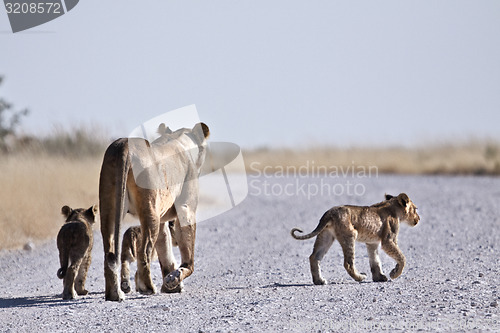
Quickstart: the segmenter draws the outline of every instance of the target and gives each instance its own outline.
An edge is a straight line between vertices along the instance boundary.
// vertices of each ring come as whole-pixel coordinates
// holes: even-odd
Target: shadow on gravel
[[[251,287],[248,286],[244,287],[228,287],[224,289],[231,290],[243,290],[260,288],[264,289],[271,288],[275,288],[294,287],[306,287],[315,286],[311,284],[288,284],[276,283],[272,283],[274,284],[264,285],[265,286]]]
[[[63,300],[60,294],[50,296],[37,296],[29,297],[7,298],[0,298],[0,308],[24,308],[46,306],[52,307],[53,306],[65,306],[76,303],[83,303],[86,301],[84,297],[73,300]],[[105,294],[103,293],[89,293],[90,295],[95,294]]]
[[[276,283],[272,283],[274,284],[266,285],[259,288],[277,288],[294,287],[310,287],[315,285],[309,284],[288,284]]]

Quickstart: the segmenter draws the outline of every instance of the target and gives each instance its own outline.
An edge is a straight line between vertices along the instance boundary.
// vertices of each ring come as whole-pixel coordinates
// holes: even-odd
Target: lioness
[[[378,252],[378,245],[382,243],[382,249],[398,263],[390,273],[390,277],[394,279],[400,276],[405,265],[405,257],[397,245],[397,239],[400,222],[405,222],[411,226],[416,226],[420,218],[415,205],[404,192],[395,197],[386,194],[386,200],[371,206],[343,206],[333,207],[324,214],[315,230],[308,235],[298,236],[294,233],[303,231],[295,227],[291,231],[291,235],[296,239],[303,240],[318,236],[315,242],[313,252],[309,258],[311,271],[314,284],[321,285],[328,283],[321,275],[320,262],[336,238],[340,242],[344,255],[344,266],[349,275],[357,281],[363,281],[367,274],[359,273],[355,266],[355,241],[366,243],[373,281],[378,282],[385,282],[388,278],[383,274]]]
[[[61,268],[57,271],[57,275],[60,279],[64,278],[63,285],[64,287],[62,295],[63,299],[74,299],[77,295],[85,295],[89,292],[85,288],[85,283],[89,266],[91,262],[91,253],[93,245],[93,234],[92,227],[95,222],[95,215],[97,212],[97,206],[93,206],[86,210],[81,208],[77,209],[72,209],[67,206],[63,206],[61,211],[66,220],[65,224],[61,228],[57,236],[57,244]]]
[[[125,298],[118,282],[118,270],[120,223],[127,212],[139,217],[141,226],[142,240],[137,253],[138,270],[136,284],[141,293],[150,294],[157,292],[151,277],[150,265],[153,247],[155,247],[161,264],[163,277],[162,292],[180,292],[182,288],[182,281],[193,273],[194,267],[194,247],[196,227],[196,213],[198,202],[198,178],[206,153],[207,139],[210,133],[208,126],[203,123],[198,123],[191,129],[183,128],[172,132],[162,124],[159,129],[161,136],[152,142],[139,138],[124,138],[116,140],[107,149],[104,156],[99,180],[99,200],[101,216],[101,230],[105,255],[105,300],[120,301]],[[177,268],[173,252],[169,228],[160,228],[160,222],[175,220],[176,237],[181,255],[181,265]]]
[[[131,291],[130,284],[130,263],[135,262],[137,257],[137,253],[142,242],[142,235],[140,226],[132,226],[127,229],[123,236],[122,246],[121,251],[121,290],[126,293],[129,293]],[[174,221],[169,221],[168,224],[172,240],[172,245],[177,246],[175,239]],[[165,223],[160,223],[160,231],[165,227]],[[155,249],[153,248],[152,258],[155,256]],[[138,286],[136,283],[136,291],[138,291]]]

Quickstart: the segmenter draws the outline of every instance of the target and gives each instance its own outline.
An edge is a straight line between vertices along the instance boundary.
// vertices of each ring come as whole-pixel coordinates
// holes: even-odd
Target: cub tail
[[[67,269],[67,266],[59,268],[57,272],[57,276],[59,279],[63,279],[65,277]]]
[[[330,217],[327,217],[327,211],[322,217],[317,227],[311,233],[301,236],[295,234],[295,232],[303,233],[302,229],[297,228],[293,228],[291,231],[291,236],[296,239],[298,240],[302,240],[309,239],[318,235],[327,225],[330,221]]]
[[[57,272],[57,276],[59,279],[63,279],[65,277],[67,270],[69,262],[69,256],[68,251],[64,250],[64,245],[60,245],[60,238],[58,234],[58,245],[59,251],[60,267]]]

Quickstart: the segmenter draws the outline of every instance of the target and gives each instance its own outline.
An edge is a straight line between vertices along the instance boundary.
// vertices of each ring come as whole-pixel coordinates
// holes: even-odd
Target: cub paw
[[[72,300],[76,298],[76,293],[72,292],[64,292],[62,296],[63,300]]]
[[[88,294],[88,290],[84,290],[86,289],[77,291],[77,294],[81,296],[87,295]]]
[[[361,282],[366,279],[367,275],[364,273],[359,273],[358,276],[355,277],[355,279],[357,282]]]
[[[327,280],[323,279],[324,278],[320,278],[318,279],[313,279],[313,283],[316,285],[325,285],[327,284]]]
[[[128,281],[123,281],[121,284],[121,290],[125,293],[130,293],[131,291],[130,285]]]

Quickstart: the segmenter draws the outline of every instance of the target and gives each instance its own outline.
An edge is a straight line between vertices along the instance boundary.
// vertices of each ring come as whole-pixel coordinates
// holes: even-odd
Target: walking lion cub
[[[358,282],[363,281],[367,274],[359,273],[355,266],[355,241],[366,243],[373,281],[378,282],[384,282],[388,279],[383,273],[378,253],[378,246],[381,242],[382,248],[397,264],[390,274],[392,280],[401,275],[406,262],[405,257],[398,246],[397,241],[400,223],[405,222],[411,226],[416,226],[420,219],[415,205],[404,192],[395,197],[386,194],[386,200],[371,206],[349,206],[349,205],[333,207],[324,214],[315,230],[309,234],[302,236],[295,235],[295,232],[303,232],[297,228],[291,229],[291,234],[295,239],[304,240],[317,236],[312,253],[309,258],[311,271],[314,284],[319,285],[328,283],[321,275],[320,262],[331,246],[334,240],[338,240],[342,248],[344,256],[344,266],[349,275]]]
[[[89,293],[85,288],[85,283],[89,266],[91,262],[91,255],[93,244],[93,235],[92,226],[95,222],[95,216],[97,212],[97,206],[93,206],[86,210],[82,208],[77,209],[73,209],[67,206],[63,206],[61,211],[66,220],[65,224],[61,228],[57,236],[57,245],[59,252],[60,263],[61,267],[57,272],[57,276],[63,280],[63,299],[74,299],[77,295],[85,295]]]
[[[123,236],[121,255],[121,290],[125,293],[131,293],[130,272],[130,264],[137,260],[137,254],[140,248],[140,244],[142,243],[142,234],[140,226],[132,226],[127,229]],[[168,226],[171,237],[172,246],[178,246],[178,245],[175,239],[175,231],[174,220],[168,222]],[[165,232],[165,223],[160,223],[160,233]],[[152,253],[152,258],[155,257],[156,250],[153,246]],[[136,291],[139,291],[136,277]]]

